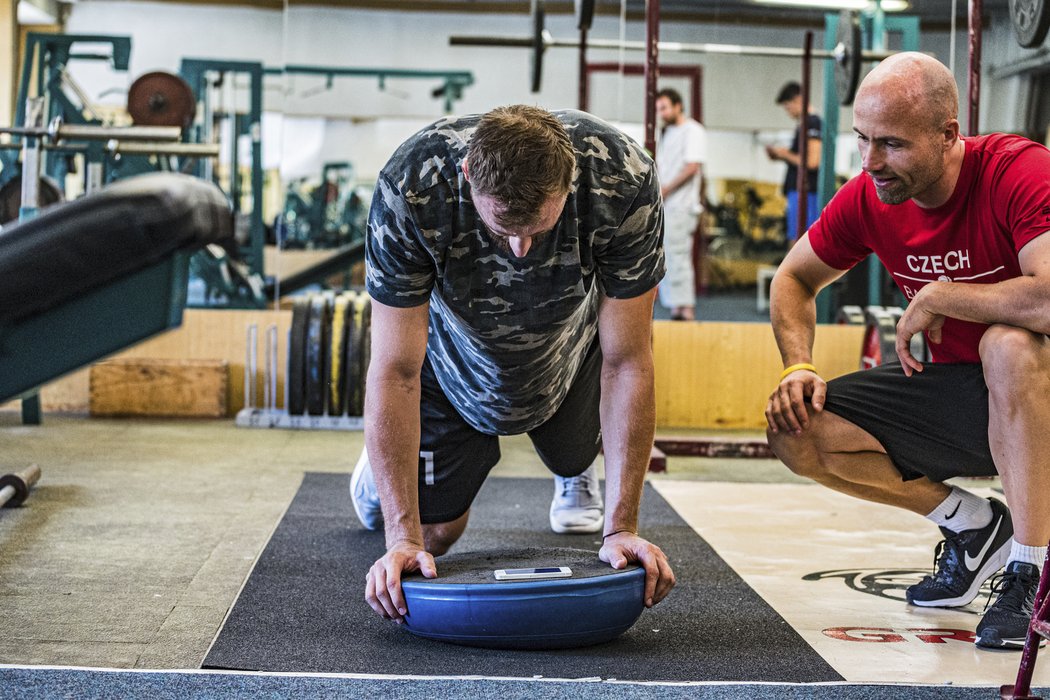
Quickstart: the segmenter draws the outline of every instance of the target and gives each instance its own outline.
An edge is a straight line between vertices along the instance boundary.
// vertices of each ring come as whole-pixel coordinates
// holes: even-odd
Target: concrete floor
[[[22,508],[0,511],[0,608],[0,663],[169,669],[198,667],[252,566],[298,488],[304,471],[350,472],[363,443],[362,434],[238,429],[229,421],[135,421],[47,415],[43,426],[22,427],[16,413],[0,413],[0,473],[20,470],[33,462],[41,467],[44,476]],[[678,480],[777,482],[798,481],[774,460],[670,458],[668,476]],[[503,439],[503,456],[495,475],[548,477],[525,436]]]

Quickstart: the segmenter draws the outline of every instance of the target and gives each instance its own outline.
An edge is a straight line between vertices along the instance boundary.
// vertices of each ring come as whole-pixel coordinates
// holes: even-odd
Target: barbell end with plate
[[[0,476],[0,507],[16,507],[22,504],[28,495],[30,490],[37,482],[42,474],[40,468],[35,464],[28,467],[21,472]]]

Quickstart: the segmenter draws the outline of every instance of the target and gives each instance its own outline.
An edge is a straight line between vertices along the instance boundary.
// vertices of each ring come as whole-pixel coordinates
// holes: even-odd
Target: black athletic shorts
[[[907,377],[898,362],[849,374],[829,381],[825,409],[855,424],[875,437],[883,447],[906,481],[924,476],[938,482],[957,476],[992,476],[997,474],[988,443],[988,392],[981,364],[943,364],[925,363],[923,372]]]
[[[419,498],[421,522],[425,524],[449,522],[461,516],[469,509],[483,482],[500,457],[498,436],[481,433],[465,421],[450,402],[439,385],[428,356],[421,371],[421,432],[419,468]],[[541,460],[553,472],[561,476],[577,476],[592,464],[601,448],[600,411],[600,388],[602,357],[597,339],[589,351],[564,401],[550,419],[528,433]]]

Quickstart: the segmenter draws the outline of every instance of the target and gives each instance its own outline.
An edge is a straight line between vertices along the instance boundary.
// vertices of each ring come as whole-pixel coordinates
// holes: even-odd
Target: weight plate
[[[323,296],[317,295],[311,299],[306,338],[305,359],[306,412],[311,415],[323,415],[325,406],[325,393],[324,360],[326,341],[326,329],[327,302]]]
[[[324,319],[325,325],[324,333],[323,364],[323,389],[325,406],[329,414],[332,414],[332,407],[334,403],[331,399],[331,395],[333,383],[333,357],[332,348],[334,323],[333,319],[336,300],[336,294],[332,291],[327,291],[322,294],[325,301],[325,315]]]
[[[865,321],[865,315],[863,310],[860,306],[852,305],[847,305],[840,308],[836,318],[836,323],[842,325],[863,325]]]
[[[161,71],[157,71],[142,75],[132,84],[128,92],[127,110],[135,125],[144,126],[173,126],[185,129],[192,123],[196,110],[196,100],[190,87],[180,76]]]
[[[287,409],[290,415],[303,415],[305,407],[305,359],[306,333],[310,308],[310,302],[308,297],[299,297],[294,300],[291,327],[289,334],[288,369],[286,380]]]
[[[928,351],[925,333],[920,332],[912,336],[909,344],[912,355],[921,362],[925,362],[929,361]],[[886,307],[886,310],[890,315],[894,323],[895,328],[894,335],[896,335],[896,324],[898,324],[904,311],[901,307]],[[896,352],[894,347],[894,357]]]
[[[861,360],[861,369],[869,369],[889,362],[896,358],[896,321],[890,310],[877,306],[869,306],[866,310],[866,328],[862,347]]]
[[[589,30],[592,25],[595,8],[595,0],[575,0],[574,4],[576,24],[577,28],[583,30]]]
[[[544,0],[531,0],[531,14],[533,22],[533,58],[531,78],[531,90],[534,94],[540,91],[542,79],[543,57],[545,49],[544,35],[545,25],[545,13]]]
[[[359,364],[358,352],[360,344],[358,339],[359,330],[356,318],[358,314],[358,294],[350,291],[350,304],[348,308],[346,321],[347,333],[344,361],[345,365],[344,375],[346,411],[348,415],[354,416],[359,414],[355,413],[355,393],[358,389],[357,374],[357,368]]]
[[[21,205],[22,178],[17,174],[0,188],[0,225],[18,221]],[[49,177],[43,176],[39,179],[37,204],[37,208],[42,209],[64,201],[63,193],[56,181]]]
[[[360,334],[359,389],[363,416],[368,369],[370,362],[371,320],[371,298],[363,292],[362,299],[361,330]]]
[[[1020,46],[1027,48],[1034,48],[1042,45],[1050,28],[1050,0],[1010,0],[1009,8],[1015,36]]]
[[[329,390],[329,414],[335,416],[343,415],[345,411],[345,385],[343,377],[346,368],[345,361],[345,353],[347,330],[346,323],[350,317],[351,299],[347,294],[340,294],[335,301],[332,317],[331,344],[331,368]]]
[[[353,320],[353,335],[348,362],[348,385],[347,398],[349,415],[356,416],[363,416],[363,388],[361,382],[361,375],[362,359],[361,351],[364,332],[362,321],[364,305],[367,295],[362,293],[357,295],[354,307]]]
[[[854,12],[844,10],[840,12],[836,35],[836,45],[834,52],[836,86],[840,103],[845,107],[852,104],[859,83],[861,62],[862,45],[860,21],[858,15]]]

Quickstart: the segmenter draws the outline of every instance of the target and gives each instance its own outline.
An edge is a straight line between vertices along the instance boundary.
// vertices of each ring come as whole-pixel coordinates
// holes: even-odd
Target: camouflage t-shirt
[[[655,287],[664,274],[661,195],[651,158],[627,136],[593,116],[575,110],[555,113],[565,126],[575,147],[577,162],[572,188],[557,226],[521,258],[501,249],[490,237],[472,203],[470,185],[463,176],[462,163],[479,115],[442,119],[411,137],[396,151],[378,177],[370,213],[366,249],[366,280],[369,293],[381,304],[410,308],[430,301],[427,353],[442,389],[466,422],[485,434],[506,435],[527,432],[548,420],[561,404],[597,334],[597,316],[600,297],[633,298]]]

